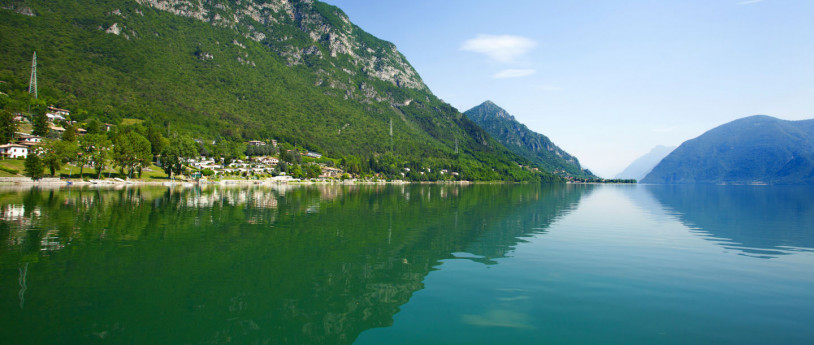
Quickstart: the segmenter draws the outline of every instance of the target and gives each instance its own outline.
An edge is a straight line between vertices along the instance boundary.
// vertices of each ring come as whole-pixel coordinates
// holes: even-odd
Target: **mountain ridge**
[[[25,0],[11,2],[0,8],[0,34],[3,40],[0,55],[8,64],[0,68],[0,80],[9,81],[13,102],[6,109],[22,111],[31,100],[22,94],[29,76],[32,52],[37,51],[41,101],[72,111],[72,120],[85,121],[94,118],[106,123],[118,124],[131,118],[166,129],[194,134],[208,142],[240,143],[249,140],[275,139],[338,158],[346,157],[369,172],[398,177],[400,171],[425,169],[461,172],[460,180],[549,180],[552,176],[525,168],[531,163],[506,149],[456,109],[436,97],[393,44],[374,37],[351,22],[339,8],[317,1],[259,1],[107,0],[87,2]]]
[[[635,179],[640,181],[665,157],[676,148],[675,146],[669,147],[662,145],[657,145],[648,152],[635,160],[629,165],[623,171],[616,175],[616,179]]]
[[[598,178],[588,170],[581,167],[577,158],[569,154],[557,146],[545,135],[532,131],[525,125],[517,121],[515,117],[493,102],[488,100],[464,112],[466,116],[480,126],[501,143],[514,153],[524,157],[550,171],[560,176],[566,177],[593,178]]]
[[[659,163],[641,182],[645,183],[670,184],[814,184],[814,120],[788,121],[764,115],[755,115],[735,120],[711,129],[700,136],[685,142]]]

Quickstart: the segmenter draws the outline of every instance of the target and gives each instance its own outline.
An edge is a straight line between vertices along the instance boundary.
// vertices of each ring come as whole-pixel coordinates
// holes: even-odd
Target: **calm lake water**
[[[394,186],[189,188],[63,189],[0,189],[0,343],[7,344],[814,344],[814,187],[575,185],[551,186],[518,185],[430,186]]]

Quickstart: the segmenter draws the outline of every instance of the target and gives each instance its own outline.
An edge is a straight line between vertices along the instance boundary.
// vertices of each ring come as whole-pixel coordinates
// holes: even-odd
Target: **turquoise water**
[[[11,344],[644,344],[814,344],[814,188],[763,186],[531,186],[408,186],[192,188],[178,189],[151,187],[119,189],[0,190],[0,341]]]

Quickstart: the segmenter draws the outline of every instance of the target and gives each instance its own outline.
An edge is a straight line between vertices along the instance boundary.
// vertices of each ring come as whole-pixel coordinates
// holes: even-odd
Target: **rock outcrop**
[[[304,54],[322,58],[323,54],[335,58],[341,56],[347,57],[357,70],[345,70],[349,74],[363,73],[367,76],[391,83],[397,86],[420,90],[425,90],[426,86],[414,69],[392,43],[378,40],[369,40],[369,35],[350,22],[348,16],[336,7],[309,0],[276,0],[261,3],[257,1],[235,1],[147,0],[136,0],[139,4],[178,15],[193,18],[217,26],[233,28],[243,33],[246,38],[265,44],[282,56],[286,57],[291,65],[304,63]],[[295,42],[297,38],[277,32],[278,26],[292,24],[309,37],[311,42]]]

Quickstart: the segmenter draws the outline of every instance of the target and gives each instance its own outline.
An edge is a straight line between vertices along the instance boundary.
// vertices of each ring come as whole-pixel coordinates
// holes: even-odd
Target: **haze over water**
[[[811,344],[814,336],[814,187],[568,185],[564,186],[514,185],[432,186],[393,186],[197,188],[177,189],[147,187],[122,189],[0,190],[0,339],[9,344],[144,343],[179,344],[416,344],[499,344],[654,344]]]

